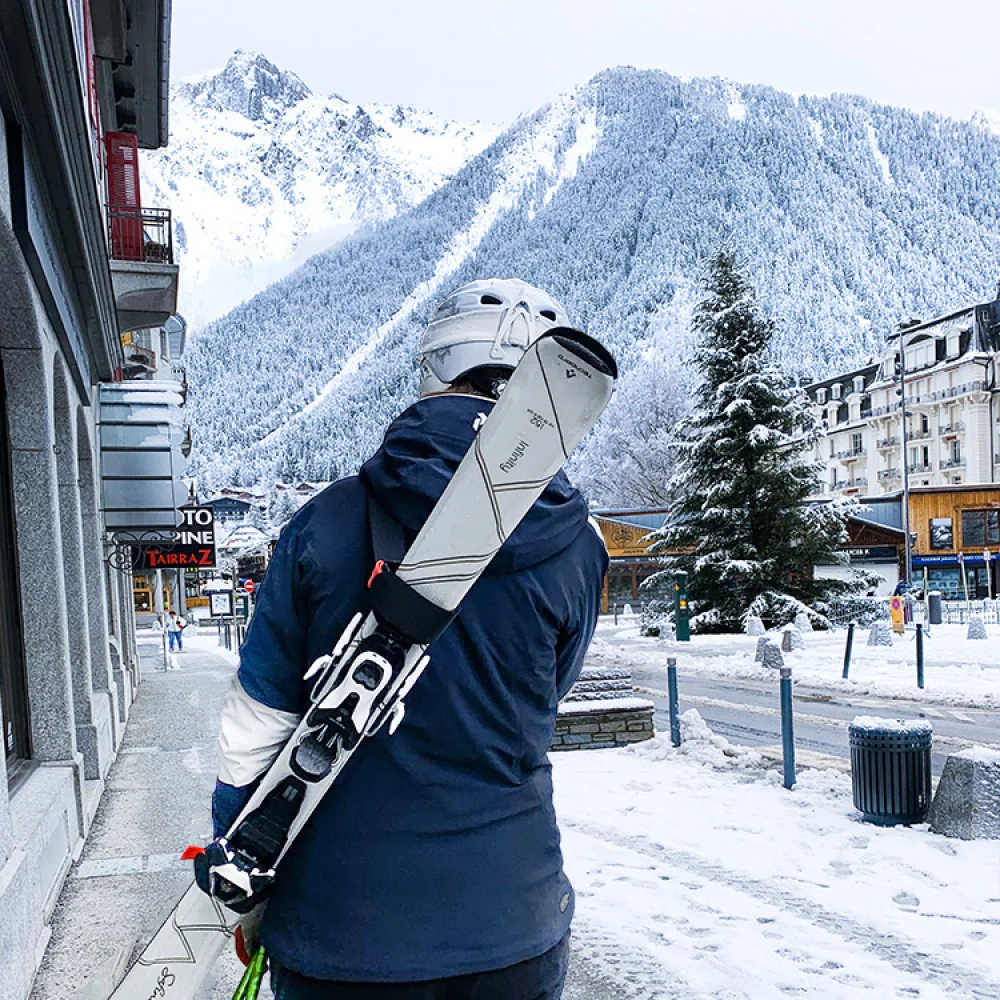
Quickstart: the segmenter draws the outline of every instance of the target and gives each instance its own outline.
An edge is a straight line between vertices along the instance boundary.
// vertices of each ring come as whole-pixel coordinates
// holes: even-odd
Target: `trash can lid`
[[[870,716],[856,716],[850,724],[850,728],[858,730],[918,733],[929,733],[933,732],[932,724],[926,719],[911,720],[895,719]]]

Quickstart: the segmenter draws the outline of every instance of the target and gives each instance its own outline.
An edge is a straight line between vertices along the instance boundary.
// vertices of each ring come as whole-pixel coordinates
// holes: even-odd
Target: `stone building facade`
[[[149,233],[140,203],[113,207],[109,135],[128,152],[165,143],[170,0],[13,0],[0,4],[0,714],[4,752],[0,756],[0,998],[26,998],[48,936],[48,923],[64,877],[92,823],[138,681],[130,580],[109,558],[98,400],[100,384],[121,380],[124,358],[120,335],[133,326],[164,321],[176,302],[177,272],[166,244]],[[120,174],[138,193],[135,156]],[[116,234],[138,235],[131,246],[116,245]]]
[[[877,496],[902,490],[903,462],[908,463],[911,487],[993,483],[1000,474],[1000,426],[996,409],[998,359],[1000,355],[1000,298],[923,322],[906,325],[889,336],[881,356],[865,366],[807,386],[817,423],[824,429],[813,456],[826,467],[820,490],[825,495]],[[904,369],[907,413],[907,455],[903,455],[899,368],[901,350]]]

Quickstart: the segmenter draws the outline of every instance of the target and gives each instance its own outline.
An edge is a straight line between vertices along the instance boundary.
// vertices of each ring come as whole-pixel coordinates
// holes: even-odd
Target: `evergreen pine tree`
[[[846,541],[845,519],[849,503],[810,501],[817,484],[817,468],[805,456],[814,439],[805,396],[777,366],[768,352],[776,325],[760,311],[753,288],[730,250],[721,250],[709,261],[706,278],[708,295],[696,308],[692,326],[700,341],[694,358],[700,374],[692,412],[680,425],[679,468],[671,484],[670,517],[649,551],[666,557],[669,570],[650,580],[653,588],[666,582],[673,570],[686,570],[693,625],[697,631],[736,631],[750,612],[778,622],[791,619],[799,610],[815,611],[832,597],[854,590],[861,582],[813,578],[812,568],[816,563],[844,561],[836,549]]]

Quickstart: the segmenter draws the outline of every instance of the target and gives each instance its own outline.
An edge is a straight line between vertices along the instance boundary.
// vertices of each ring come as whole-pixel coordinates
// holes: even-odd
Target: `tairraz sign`
[[[216,547],[213,509],[206,507],[185,507],[180,509],[182,518],[175,541],[143,544],[139,548],[136,570],[174,569],[179,568],[214,568],[216,564]]]

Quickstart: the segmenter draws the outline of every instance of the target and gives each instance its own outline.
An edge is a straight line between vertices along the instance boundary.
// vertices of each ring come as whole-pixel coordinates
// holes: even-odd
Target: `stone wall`
[[[607,708],[578,713],[572,712],[560,712],[550,750],[572,750],[609,748],[648,740],[655,735],[653,720],[653,705],[646,708],[616,708],[610,702]]]

